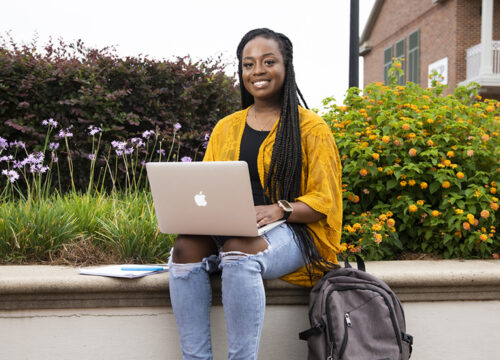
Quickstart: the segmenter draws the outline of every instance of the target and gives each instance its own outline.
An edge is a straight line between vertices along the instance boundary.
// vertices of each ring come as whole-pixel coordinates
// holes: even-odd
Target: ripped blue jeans
[[[207,360],[212,359],[212,350],[210,328],[210,311],[212,296],[209,274],[214,272],[218,269],[222,269],[222,299],[228,335],[228,360],[256,360],[264,317],[266,300],[263,279],[275,279],[292,272],[304,266],[304,261],[291,228],[283,223],[262,236],[268,242],[268,248],[256,254],[247,254],[235,251],[227,252],[220,251],[218,256],[212,255],[199,263],[179,264],[170,262],[170,297],[179,332],[184,360],[199,359]],[[223,244],[224,238],[214,237],[220,250]]]

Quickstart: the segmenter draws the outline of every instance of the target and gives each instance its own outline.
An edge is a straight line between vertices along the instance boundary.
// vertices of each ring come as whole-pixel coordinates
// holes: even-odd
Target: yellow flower
[[[440,213],[438,210],[433,210],[431,213],[432,216],[437,217],[441,214]]]
[[[474,224],[475,220],[475,219],[474,215],[469,213],[468,215],[467,213],[467,217],[468,221],[471,225]]]
[[[382,213],[379,217],[380,220],[382,221],[386,221],[387,219],[387,215],[383,214]]]
[[[394,214],[390,211],[389,211],[385,214],[389,217],[392,217],[393,215]]]
[[[492,112],[495,111],[495,107],[492,105],[490,105],[486,107],[486,111],[488,112]]]
[[[480,236],[480,240],[484,242],[486,242],[488,238],[489,237],[485,234],[481,234]]]
[[[451,182],[445,181],[442,183],[442,187],[446,189],[450,187],[451,184],[449,183]]]
[[[383,172],[383,168],[382,167],[378,167],[378,170],[379,172]]]
[[[382,142],[387,143],[390,141],[390,137],[385,135],[382,137]]]
[[[418,200],[417,203],[417,205],[422,206],[424,205],[425,201],[423,200]]]
[[[371,229],[375,231],[380,231],[382,228],[383,227],[379,224],[374,224]]]
[[[450,158],[454,157],[454,152],[452,151],[448,151],[447,153],[447,157],[451,157]]]
[[[492,194],[496,194],[497,193],[497,189],[495,187],[491,187],[490,189],[490,193]]]
[[[460,172],[457,172],[456,177],[460,179],[463,179],[464,177],[464,173]]]
[[[379,154],[377,153],[372,153],[371,155],[374,160],[379,160]]]
[[[434,120],[430,118],[425,121],[430,124],[434,123]]]
[[[403,131],[404,130],[408,130],[410,129],[410,125],[408,123],[404,123],[402,126]]]
[[[409,206],[409,211],[412,213],[416,212],[418,209],[419,208],[415,205],[413,204]]]
[[[387,226],[390,227],[394,227],[395,225],[395,220],[391,218],[392,219],[388,219],[387,222]]]
[[[407,182],[403,180],[403,181],[400,182],[400,184],[403,188],[404,187],[407,185]]]
[[[428,184],[426,182],[422,182],[420,185],[421,189],[423,190],[428,188]]]
[[[444,165],[446,166],[450,166],[451,165],[451,161],[447,159],[445,160],[444,161]]]
[[[393,174],[393,171],[390,169],[389,168],[386,172],[386,174],[390,176],[391,175]]]
[[[456,209],[455,211],[457,215],[463,214],[464,211],[461,209]]]
[[[425,143],[429,146],[434,146],[434,142],[430,139]]]
[[[362,168],[359,172],[361,176],[366,176],[368,174],[368,170],[363,168],[363,170]]]
[[[414,186],[416,183],[417,182],[413,179],[411,179],[408,181],[408,185],[410,186]]]
[[[380,243],[382,240],[382,235],[378,233],[375,233],[374,236],[374,242],[378,244],[380,244]]]

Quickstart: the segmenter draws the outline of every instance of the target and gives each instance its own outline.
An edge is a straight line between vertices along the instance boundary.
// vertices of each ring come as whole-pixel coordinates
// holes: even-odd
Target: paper
[[[136,278],[154,274],[168,271],[168,265],[150,265],[128,264],[121,265],[112,265],[96,267],[88,268],[79,268],[79,274],[86,275],[104,276],[108,277],[129,278]],[[154,270],[145,270],[143,269],[150,267]],[[126,268],[128,270],[122,270],[122,268]],[[131,270],[135,268],[139,270]]]

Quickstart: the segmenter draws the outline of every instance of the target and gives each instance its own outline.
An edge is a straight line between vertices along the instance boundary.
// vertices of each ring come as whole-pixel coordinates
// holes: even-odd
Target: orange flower
[[[481,217],[484,218],[488,218],[490,214],[488,210],[482,210],[480,214]]]
[[[385,135],[382,137],[382,142],[387,143],[390,141],[390,137]]]
[[[457,172],[456,177],[460,179],[463,179],[464,177],[464,173],[460,172]]]
[[[468,150],[467,152],[467,156],[472,157],[474,154],[474,150]]]
[[[495,211],[497,211],[499,207],[498,203],[491,202],[490,205],[491,209]]]
[[[434,142],[430,139],[425,143],[429,146],[434,146]]]
[[[417,182],[413,179],[411,179],[408,181],[408,185],[410,186],[414,186],[416,183]]]
[[[391,218],[387,220],[387,226],[392,228],[393,227],[395,226],[395,220]]]
[[[428,184],[426,182],[422,182],[420,185],[421,189],[423,190],[428,188]]]
[[[480,240],[484,242],[486,242],[488,238],[488,237],[487,235],[483,233],[483,234],[480,235]]]
[[[441,213],[437,210],[433,210],[431,213],[432,216],[434,217],[438,217]]]
[[[500,259],[500,255],[497,253],[493,253],[492,256],[494,259]]]
[[[465,230],[469,230],[470,228],[470,224],[468,222],[464,222],[462,225]]]
[[[481,139],[485,142],[487,142],[489,139],[490,138],[488,134],[483,134],[481,137]]]
[[[413,204],[409,206],[409,211],[412,213],[416,212],[418,209],[419,208],[415,205]]]
[[[355,203],[358,203],[360,199],[358,195],[355,195],[353,200],[351,200]]]
[[[442,184],[442,187],[446,189],[450,187],[451,186],[450,182],[446,181],[445,180]]]
[[[413,157],[417,155],[417,150],[415,148],[411,148],[409,151],[409,155]]]
[[[400,186],[405,187],[407,184],[407,182],[403,180],[403,181],[400,182]]]
[[[374,233],[374,242],[378,244],[380,244],[380,243],[382,240],[382,235],[378,233]]]
[[[374,160],[379,160],[379,154],[377,153],[372,153],[371,155]]]
[[[411,129],[410,128],[410,125],[408,123],[404,123],[402,126],[402,129],[407,130]]]
[[[401,142],[400,141],[396,139],[397,140],[393,140],[395,141],[393,142],[395,146],[401,146]]]
[[[362,168],[359,172],[361,176],[365,176],[369,173],[368,170],[363,168],[363,170]]]
[[[491,187],[490,189],[490,193],[492,194],[496,194],[497,193],[497,189],[495,187]]]

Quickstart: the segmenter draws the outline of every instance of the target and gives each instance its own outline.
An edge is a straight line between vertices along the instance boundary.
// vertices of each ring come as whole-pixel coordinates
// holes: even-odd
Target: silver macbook
[[[247,163],[242,161],[219,161],[215,162],[160,162],[146,164],[148,176],[159,226],[161,233],[203,235],[252,236],[259,236],[284,222],[283,220],[258,228],[256,218]]]

